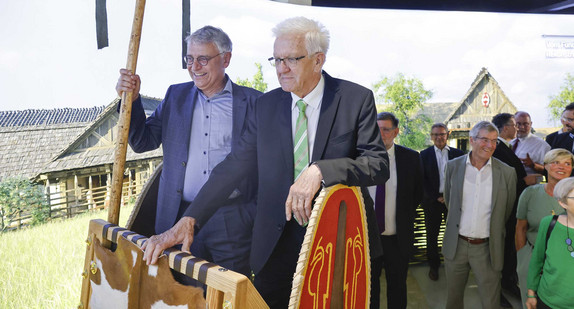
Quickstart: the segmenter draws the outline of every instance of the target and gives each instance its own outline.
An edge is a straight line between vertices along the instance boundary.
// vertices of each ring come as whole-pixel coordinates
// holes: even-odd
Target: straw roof
[[[47,165],[63,154],[64,150],[68,149],[78,141],[88,130],[96,125],[98,119],[102,119],[106,115],[113,117],[115,110],[112,106],[117,106],[117,100],[115,100],[107,107],[42,109],[31,109],[19,111],[0,111],[0,181],[8,177],[19,177],[34,178],[40,173],[46,170]],[[144,106],[147,115],[159,105],[160,99],[144,97]],[[142,154],[136,156],[132,154],[131,158],[143,158],[151,156],[161,156],[161,150],[158,152]],[[87,160],[80,164],[74,164],[74,168],[79,168],[98,163]],[[113,157],[113,148],[111,149],[99,149],[100,155],[106,157],[109,151]],[[54,168],[48,170],[54,171]]]
[[[113,164],[115,148],[114,144],[116,135],[115,133],[118,117],[117,108],[119,99],[116,99],[106,107],[102,113],[74,139],[68,142],[38,173],[44,174],[53,172],[71,170]],[[142,153],[135,153],[128,146],[126,156],[126,162],[151,158],[159,158],[163,156],[162,148]],[[161,102],[160,99],[142,96],[142,102],[147,115],[151,114]],[[113,130],[113,134],[109,133]]]

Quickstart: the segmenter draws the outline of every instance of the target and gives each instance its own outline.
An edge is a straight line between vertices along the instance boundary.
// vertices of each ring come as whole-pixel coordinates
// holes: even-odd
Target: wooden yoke
[[[150,303],[156,304],[160,301],[170,305],[185,305],[175,298],[191,293],[180,290],[192,288],[182,286],[176,283],[170,273],[168,267],[189,277],[197,280],[207,285],[207,308],[214,309],[227,308],[239,309],[243,308],[256,309],[269,309],[249,279],[243,275],[178,250],[171,248],[164,251],[158,262],[159,270],[155,272],[149,270],[153,266],[146,266],[142,260],[143,252],[139,248],[148,238],[100,219],[90,221],[90,225],[87,246],[81,301],[81,308],[106,308],[100,303],[109,302],[113,296],[120,300],[113,300],[115,308],[149,308]],[[115,253],[101,247],[98,243],[107,241],[118,244]],[[103,252],[115,260],[102,261],[95,252]],[[113,271],[105,271],[116,265],[125,265],[134,267],[126,270],[120,267]],[[132,243],[132,253],[120,254],[126,247],[126,243]],[[202,304],[205,309],[205,300],[192,302]],[[123,280],[126,284],[117,284]],[[157,288],[150,289],[146,287],[152,286]],[[196,305],[188,308],[198,308]]]
[[[125,163],[127,149],[132,107],[132,93],[123,92],[119,118],[117,128],[117,142],[115,150],[112,179],[110,203],[108,211],[108,221],[117,225],[119,222],[119,215]],[[139,49],[145,4],[145,0],[137,0],[136,4],[129,47],[127,64],[126,68],[131,72],[135,74]]]

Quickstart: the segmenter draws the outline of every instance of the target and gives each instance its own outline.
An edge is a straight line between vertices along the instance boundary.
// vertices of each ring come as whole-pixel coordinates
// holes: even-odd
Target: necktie
[[[375,201],[375,208],[377,223],[379,228],[379,232],[382,233],[385,231],[385,197],[386,193],[385,190],[385,186],[384,184],[382,185],[377,185]]]
[[[307,133],[307,118],[305,112],[307,104],[301,99],[296,103],[299,110],[299,114],[296,122],[296,126],[294,142],[294,179],[296,180],[300,175],[304,169],[308,166],[309,162],[309,149]]]
[[[516,152],[517,147],[519,143],[519,139],[516,139],[516,140],[512,148],[512,151],[515,152]]]

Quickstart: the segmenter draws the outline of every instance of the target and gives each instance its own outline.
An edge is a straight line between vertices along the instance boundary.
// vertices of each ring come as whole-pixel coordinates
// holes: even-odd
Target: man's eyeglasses
[[[569,123],[574,123],[574,119],[572,118],[562,117],[563,120]]]
[[[210,57],[206,56],[200,56],[194,59],[193,56],[189,55],[186,55],[184,58],[188,66],[192,66],[196,60],[201,66],[206,66],[210,60],[216,57],[225,53],[226,52],[222,52],[218,54]]]
[[[379,127],[380,130],[386,133],[388,133],[393,131],[397,128],[395,127],[389,128]]]
[[[445,133],[431,133],[431,137],[445,137],[449,134]]]
[[[298,61],[306,57],[306,55],[302,55],[304,56],[295,57],[277,58],[272,57],[268,58],[269,63],[274,67],[279,66],[282,61],[286,66],[290,68],[294,67],[297,65]]]
[[[484,137],[476,137],[475,139],[485,144],[487,143],[492,144],[496,144],[498,139],[491,139]]]
[[[521,123],[523,122],[517,122],[516,125],[516,127],[520,127],[522,126],[526,127],[531,125],[531,123],[527,122]],[[573,120],[574,122],[574,119],[572,119]]]

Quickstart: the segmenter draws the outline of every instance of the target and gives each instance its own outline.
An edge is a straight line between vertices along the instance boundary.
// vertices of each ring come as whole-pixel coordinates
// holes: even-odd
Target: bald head
[[[526,112],[522,111],[518,111],[515,115],[514,119],[515,118],[517,130],[517,136],[518,138],[522,138],[527,137],[530,132],[531,132],[532,124],[530,115]]]

